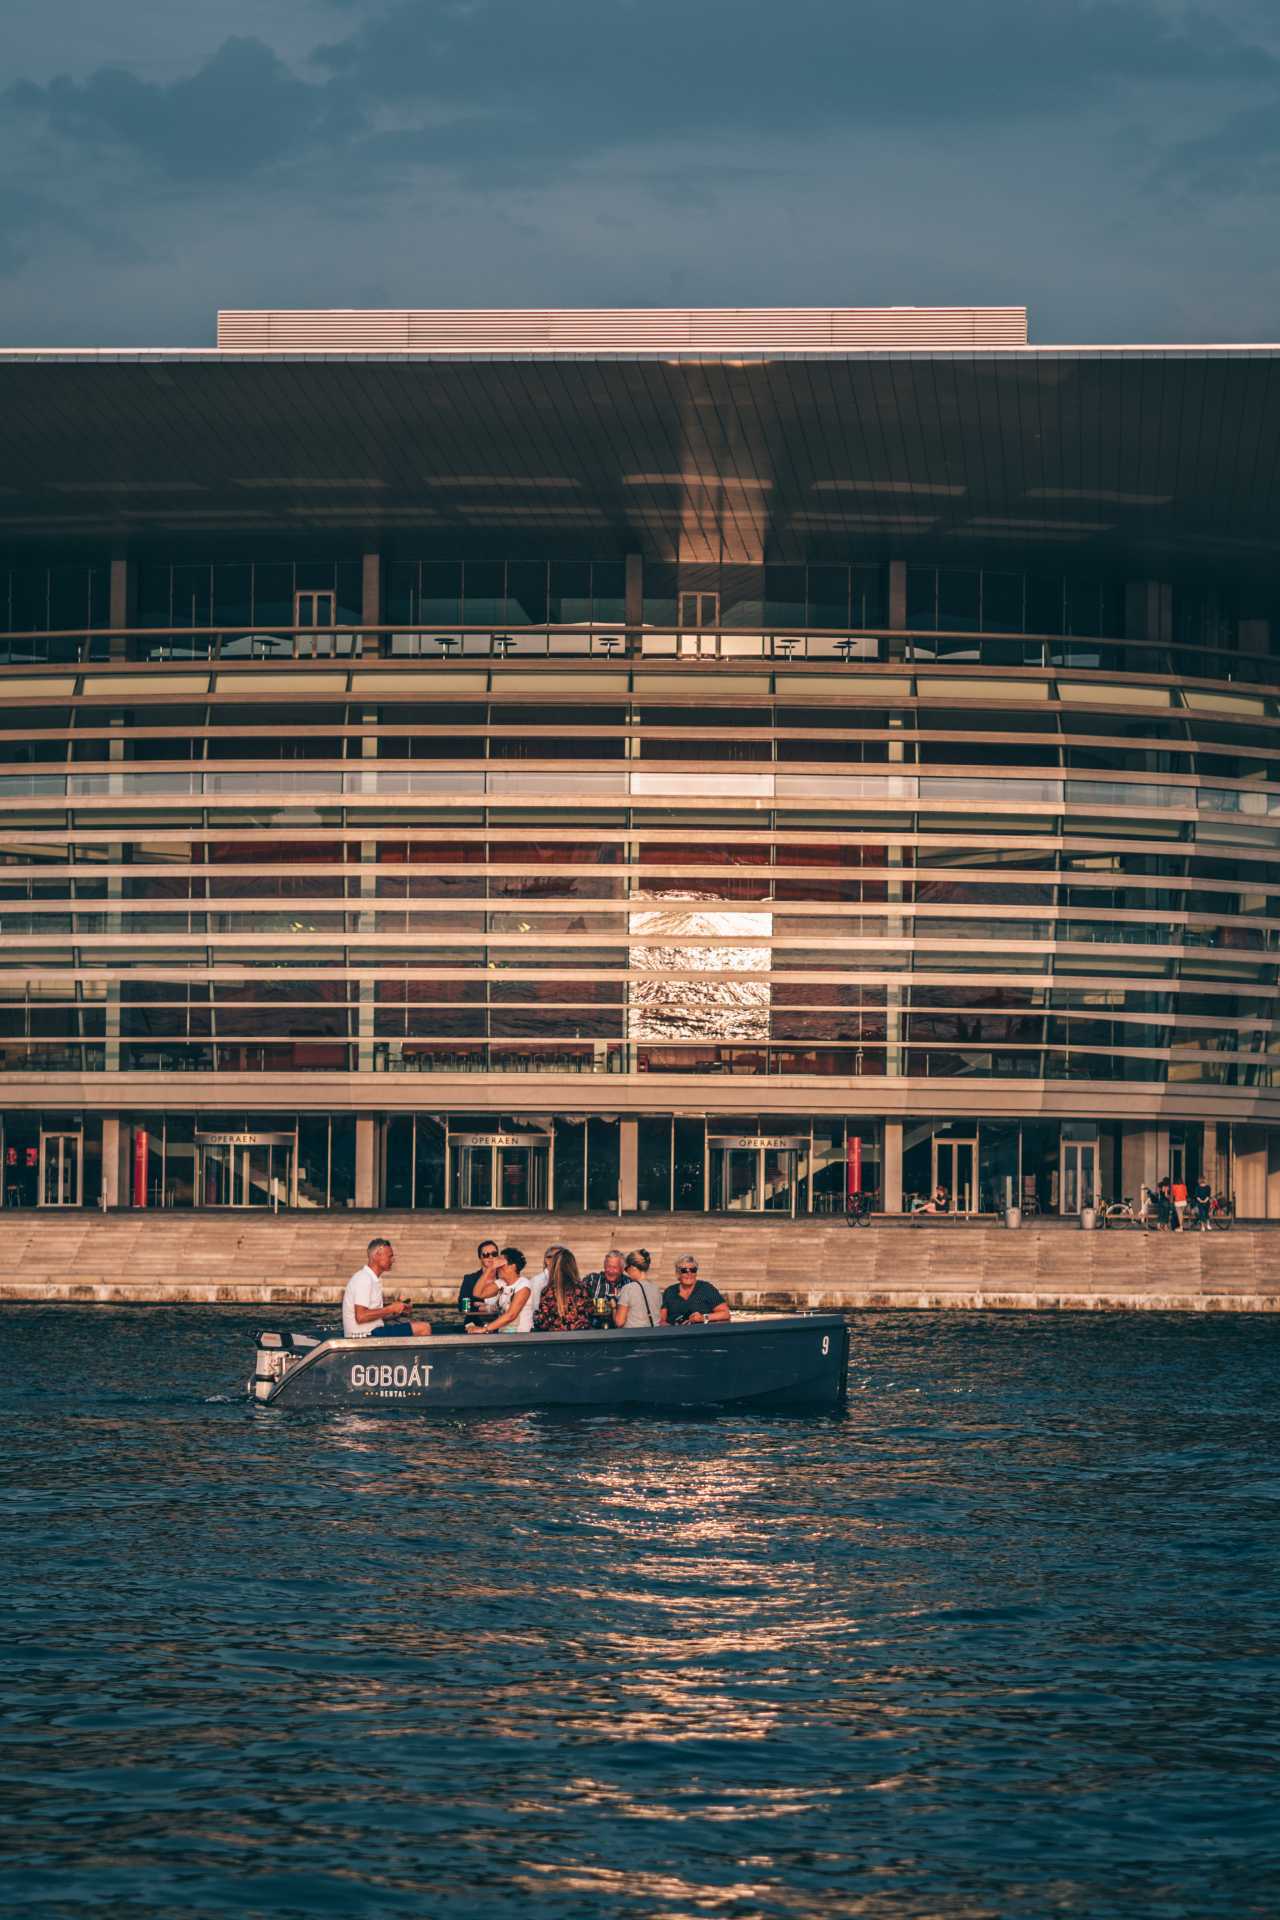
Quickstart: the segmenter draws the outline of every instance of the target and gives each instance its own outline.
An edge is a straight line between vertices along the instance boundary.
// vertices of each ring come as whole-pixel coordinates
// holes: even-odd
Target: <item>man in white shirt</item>
[[[427,1336],[431,1334],[430,1322],[409,1321],[410,1304],[404,1298],[385,1303],[382,1278],[394,1264],[394,1251],[388,1239],[377,1237],[367,1244],[367,1264],[352,1275],[345,1288],[342,1302],[343,1334],[346,1338]]]

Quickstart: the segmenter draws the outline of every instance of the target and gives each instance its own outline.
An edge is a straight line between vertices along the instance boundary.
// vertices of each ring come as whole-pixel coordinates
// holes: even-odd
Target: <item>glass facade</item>
[[[1124,637],[1124,587],[1070,576],[871,562],[695,569],[648,563],[639,635],[605,634],[626,612],[621,561],[388,560],[383,576],[390,631],[326,650],[307,639],[317,624],[358,620],[363,560],[350,555],[323,561],[139,561],[132,587],[140,626],[42,659],[18,633],[11,568],[0,742],[0,1077],[22,1100],[6,1102],[6,1205],[343,1206],[689,1211],[813,1214],[844,1205],[854,1137],[864,1191],[881,1182],[887,1125],[903,1127],[891,1174],[905,1198],[945,1184],[976,1211],[1007,1204],[1072,1211],[1083,1191],[1131,1186],[1132,1134],[1206,1129],[1264,1122],[1274,1087],[1280,924],[1280,679],[1266,622],[1238,620],[1227,587],[1180,588],[1166,643]],[[108,573],[44,567],[44,621],[75,573],[92,626]],[[591,658],[519,652],[555,624],[587,630]],[[717,621],[710,646],[678,625],[689,603]],[[285,630],[261,658],[251,644],[256,620]],[[356,1110],[376,1129],[376,1148],[358,1154]],[[1175,643],[1194,649],[1195,672],[1170,670]],[[761,639],[760,624],[792,632],[793,652]]]

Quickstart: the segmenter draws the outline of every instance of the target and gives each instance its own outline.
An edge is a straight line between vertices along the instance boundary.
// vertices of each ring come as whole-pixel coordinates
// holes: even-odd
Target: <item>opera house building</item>
[[[0,350],[0,1110],[4,1206],[832,1213],[859,1191],[891,1213],[944,1185],[958,1210],[1062,1213],[1204,1171],[1246,1217],[1280,1216],[1277,969],[1280,917],[1280,347],[1036,347],[1021,309],[889,309],[223,313],[215,349]]]

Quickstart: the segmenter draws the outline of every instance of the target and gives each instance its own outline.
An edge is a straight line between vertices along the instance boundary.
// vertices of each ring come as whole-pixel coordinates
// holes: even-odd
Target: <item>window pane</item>
[[[213,624],[219,626],[246,626],[252,623],[252,597],[253,581],[252,568],[246,564],[216,564],[213,569]]]
[[[553,624],[575,624],[589,621],[592,616],[592,572],[589,563],[561,562],[550,563],[550,585],[549,618]]]
[[[417,616],[418,594],[418,568],[416,563],[393,563],[387,567],[384,578],[384,613],[387,623],[395,625],[408,625],[413,623]]]
[[[975,631],[978,627],[980,574],[975,570],[961,570],[943,569],[938,571],[938,626],[945,630]]]
[[[849,625],[849,584],[848,569],[843,567],[812,567],[808,568],[808,623],[811,627],[843,629]]]
[[[340,625],[357,625],[363,620],[363,590],[362,565],[358,562],[339,562],[333,570],[336,595],[336,623]]]
[[[506,620],[513,624],[541,625],[547,620],[547,568],[543,562],[516,562],[508,566]]]
[[[454,626],[460,623],[462,615],[462,566],[455,562],[422,563],[420,577],[420,604],[414,617],[426,625]]]
[[[806,615],[806,580],[804,567],[769,566],[765,568],[764,605],[765,624],[770,627],[791,628],[804,628]]]
[[[988,632],[1020,632],[1023,626],[1023,579],[1021,575],[985,572],[982,577],[982,628]]]
[[[934,568],[908,567],[907,572],[907,628],[930,630],[937,626],[936,606],[937,572]]]
[[[49,625],[55,631],[80,628],[87,624],[89,612],[88,570],[81,567],[55,567],[50,570]]]
[[[145,564],[140,569],[138,619],[143,627],[165,627],[171,624],[171,575],[169,567]],[[20,628],[23,624],[19,619],[14,624]]]
[[[464,594],[463,623],[469,626],[480,626],[501,623],[505,617],[505,565],[500,562],[467,562],[464,571]]]
[[[1063,583],[1059,576],[1029,576],[1026,581],[1026,608],[1027,630],[1035,634],[1058,635],[1063,632]]]
[[[886,616],[885,574],[883,568],[877,565],[862,565],[851,568],[851,621],[854,626],[872,626],[882,624]]]
[[[293,569],[291,563],[271,563],[255,565],[253,619],[255,624],[267,626],[290,626],[293,622]]]
[[[1068,581],[1066,591],[1066,631],[1072,635],[1095,636],[1100,633],[1100,597],[1097,582]]]
[[[622,622],[625,618],[625,567],[623,563],[597,563],[592,566],[592,585],[593,617],[596,622]]]

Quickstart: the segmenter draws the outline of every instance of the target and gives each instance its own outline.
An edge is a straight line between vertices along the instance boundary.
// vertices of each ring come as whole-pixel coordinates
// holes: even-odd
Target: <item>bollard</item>
[[[1097,1210],[1091,1206],[1086,1206],[1081,1208],[1079,1216],[1079,1223],[1082,1230],[1091,1231],[1097,1227]]]
[[[1021,1206],[1009,1206],[1005,1212],[1005,1227],[1010,1230],[1016,1230],[1021,1228],[1023,1217],[1023,1212]]]

